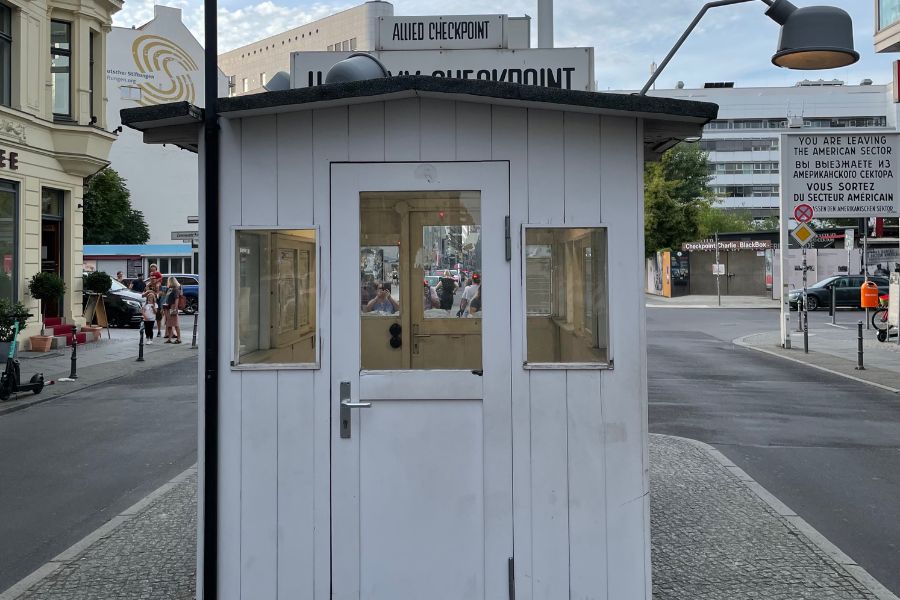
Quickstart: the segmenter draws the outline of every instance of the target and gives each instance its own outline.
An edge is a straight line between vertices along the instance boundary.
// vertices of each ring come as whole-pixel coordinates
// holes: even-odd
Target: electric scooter
[[[42,373],[34,374],[28,383],[22,384],[20,378],[20,366],[19,362],[15,357],[17,341],[17,336],[19,329],[19,323],[15,320],[14,325],[13,339],[10,346],[5,369],[0,375],[0,401],[4,401],[10,398],[12,394],[25,391],[32,391],[35,395],[40,393],[44,387],[45,383],[44,377]]]

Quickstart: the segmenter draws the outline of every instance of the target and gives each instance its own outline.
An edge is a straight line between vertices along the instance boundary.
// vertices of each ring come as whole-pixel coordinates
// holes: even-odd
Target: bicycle
[[[888,305],[889,295],[881,295],[879,298],[879,307],[873,313],[871,319],[872,326],[877,332],[877,340],[883,342],[889,338],[888,330],[891,328],[888,319]]]

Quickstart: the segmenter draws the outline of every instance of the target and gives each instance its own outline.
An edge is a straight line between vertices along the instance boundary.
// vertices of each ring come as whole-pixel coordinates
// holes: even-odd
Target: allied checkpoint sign
[[[876,216],[892,216],[898,213],[898,162],[900,158],[900,133],[867,133],[783,134],[782,139],[781,159],[782,181],[782,202],[788,204],[789,214],[793,214],[799,205],[806,204],[812,207],[815,218],[852,218]]]
[[[794,219],[805,223],[820,218],[856,218],[896,216],[900,211],[900,180],[898,176],[898,162],[900,158],[900,134],[890,132],[849,131],[840,133],[786,133],[781,135],[780,143],[781,153],[780,233],[781,261],[781,337],[783,347],[790,348],[790,311],[788,295],[791,287],[787,268],[788,258],[790,219]]]

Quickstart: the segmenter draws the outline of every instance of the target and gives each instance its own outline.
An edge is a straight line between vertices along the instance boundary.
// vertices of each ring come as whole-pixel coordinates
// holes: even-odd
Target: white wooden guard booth
[[[454,600],[650,599],[650,577],[646,373],[643,285],[643,165],[679,140],[700,136],[702,126],[716,115],[716,105],[687,101],[411,76],[264,93],[221,100],[221,254],[205,258],[205,268],[219,268],[222,284],[202,297],[221,305],[218,555],[200,558],[219,561],[219,597],[231,599]],[[201,111],[184,103],[122,111],[124,124],[143,131],[148,143],[175,143],[202,153]],[[465,291],[465,279],[477,274],[480,285]]]

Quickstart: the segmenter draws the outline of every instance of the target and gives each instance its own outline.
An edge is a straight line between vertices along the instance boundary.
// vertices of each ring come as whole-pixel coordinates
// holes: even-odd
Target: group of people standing
[[[162,288],[163,276],[156,264],[150,264],[150,277],[145,286],[142,278],[141,283],[143,288],[140,292],[145,300],[141,310],[146,341],[147,344],[152,344],[154,336],[154,327],[156,327],[156,337],[162,337],[162,324],[165,323],[165,343],[182,344],[178,314],[184,296],[179,282],[173,277],[167,277],[165,292]],[[132,284],[132,290],[139,291],[134,289]]]
[[[426,309],[437,308],[448,311],[452,310],[456,292],[460,286],[456,281],[449,270],[445,270],[437,285],[432,289],[425,280],[425,290],[424,305]],[[456,316],[460,318],[474,316],[481,311],[481,283],[479,274],[475,273],[468,280],[460,301]]]

